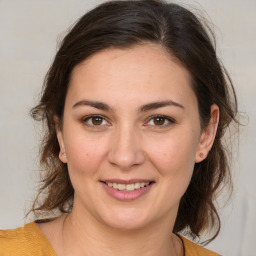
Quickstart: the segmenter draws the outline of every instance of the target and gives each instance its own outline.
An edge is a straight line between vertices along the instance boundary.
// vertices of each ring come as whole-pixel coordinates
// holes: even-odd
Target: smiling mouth
[[[152,184],[154,182],[139,182],[126,184],[111,182],[102,182],[105,184],[109,187],[113,188],[120,191],[134,191],[148,186]]]

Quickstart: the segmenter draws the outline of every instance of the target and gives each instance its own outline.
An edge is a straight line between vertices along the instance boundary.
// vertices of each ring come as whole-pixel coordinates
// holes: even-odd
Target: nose
[[[108,161],[112,164],[117,166],[121,169],[123,170],[127,170],[134,166],[143,164],[145,160],[145,154],[142,148],[142,145],[140,137],[133,127],[127,127],[126,128],[120,129],[116,129],[116,130],[113,134],[111,143],[108,154]]]

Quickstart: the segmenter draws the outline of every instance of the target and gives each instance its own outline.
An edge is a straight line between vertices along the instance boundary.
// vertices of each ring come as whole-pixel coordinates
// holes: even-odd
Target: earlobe
[[[66,154],[64,151],[63,153],[61,149],[59,153],[59,158],[63,163],[67,163],[67,159]]]
[[[63,138],[63,134],[61,129],[60,122],[59,118],[56,116],[54,116],[55,127],[56,131],[57,139],[59,144],[60,150],[59,154],[59,158],[63,163],[67,163],[67,157],[66,155],[64,142]]]
[[[207,156],[213,145],[217,130],[219,121],[219,107],[215,104],[214,103],[211,107],[211,117],[209,123],[202,133],[200,137],[200,139],[197,150],[195,158],[195,162],[198,163],[204,160]]]

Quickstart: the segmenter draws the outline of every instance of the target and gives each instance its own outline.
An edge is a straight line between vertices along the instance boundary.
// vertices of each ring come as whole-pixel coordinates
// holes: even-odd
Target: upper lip
[[[140,183],[154,182],[153,180],[145,179],[131,179],[127,180],[119,179],[104,179],[106,180],[101,180],[101,182],[108,183],[112,183],[125,184]]]

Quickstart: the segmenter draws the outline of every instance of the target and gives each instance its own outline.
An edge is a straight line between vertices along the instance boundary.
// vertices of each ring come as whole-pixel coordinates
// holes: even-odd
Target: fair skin
[[[202,131],[200,125],[197,100],[190,84],[190,76],[187,70],[175,61],[171,57],[161,46],[153,44],[146,44],[126,49],[107,49],[92,56],[74,68],[65,102],[63,122],[61,128],[56,117],[57,134],[60,147],[60,160],[68,165],[69,173],[75,192],[72,212],[49,223],[39,225],[59,256],[74,255],[106,256],[111,255],[175,256],[184,254],[182,244],[179,238],[171,233],[174,225],[180,200],[190,181],[195,162],[203,161],[212,146],[218,124],[219,110],[215,104],[211,108],[211,120],[207,128]],[[148,187],[135,189],[138,184]],[[120,187],[113,188],[113,183]]]

